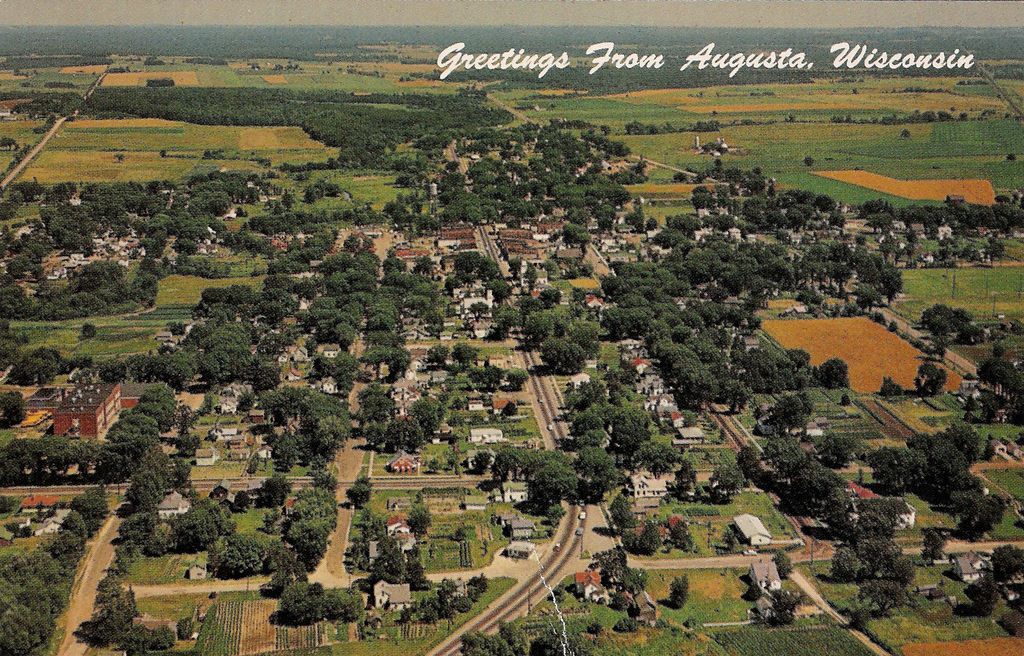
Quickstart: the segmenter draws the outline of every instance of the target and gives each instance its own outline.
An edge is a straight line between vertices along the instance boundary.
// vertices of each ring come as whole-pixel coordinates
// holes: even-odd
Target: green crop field
[[[63,181],[93,182],[136,181],[184,178],[191,174],[221,168],[240,170],[259,170],[256,159],[269,159],[272,163],[322,161],[327,159],[329,151],[323,144],[311,139],[299,127],[258,127],[208,126],[156,119],[107,119],[70,121],[27,168],[24,177],[48,184]]]
[[[811,627],[801,630],[770,630],[762,628],[748,629],[718,633],[715,637],[716,641],[723,646],[728,656],[767,656],[775,654],[790,656],[869,656],[872,652],[844,629],[833,627]]]

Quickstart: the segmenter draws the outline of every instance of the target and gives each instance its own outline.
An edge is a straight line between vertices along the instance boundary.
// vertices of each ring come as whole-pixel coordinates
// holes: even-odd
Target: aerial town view
[[[815,3],[787,3],[794,27],[776,27],[744,14],[768,3],[684,3],[711,27],[687,27],[674,3],[647,3],[635,26],[599,3],[382,2],[380,15],[363,0],[324,23],[257,12],[234,24],[231,12],[285,3],[210,3],[178,22],[173,3],[141,3],[125,25],[96,10],[119,2],[56,2],[48,10],[17,0],[0,4],[0,566],[0,656],[1000,656],[1024,653],[1024,7],[1010,3],[964,28],[940,6],[914,22],[845,23],[842,9],[817,18]],[[682,66],[713,40],[715,53],[802,52],[813,67]],[[948,66],[831,66],[837,42],[950,62]],[[489,16],[517,5],[530,22]]]

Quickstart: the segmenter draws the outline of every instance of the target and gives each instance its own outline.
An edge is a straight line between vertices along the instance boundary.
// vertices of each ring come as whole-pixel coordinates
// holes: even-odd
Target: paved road
[[[113,542],[118,533],[121,521],[116,515],[111,515],[104,523],[87,548],[79,575],[74,586],[69,606],[63,617],[64,636],[58,651],[58,656],[85,656],[89,647],[77,638],[75,632],[82,624],[91,617],[96,598],[98,585],[113,561],[115,553]]]

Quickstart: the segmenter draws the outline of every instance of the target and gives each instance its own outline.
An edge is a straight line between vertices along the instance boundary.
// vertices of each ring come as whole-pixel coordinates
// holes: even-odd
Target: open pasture
[[[1024,316],[1024,267],[1009,267],[943,269],[945,268],[903,270],[904,296],[896,303],[896,309],[910,320],[917,321],[924,310],[937,303],[968,310],[977,320],[989,320],[1004,314],[1007,318],[1019,318]]]
[[[839,357],[848,364],[851,388],[859,392],[877,392],[886,375],[905,388],[913,388],[917,370],[925,355],[884,327],[864,317],[850,318],[793,320],[768,320],[763,323],[764,330],[785,348],[798,348],[809,352],[813,365],[818,365],[830,358]],[[947,372],[946,389],[956,390],[961,378],[953,372]]]
[[[234,285],[242,285],[257,287],[262,283],[263,276],[209,279],[175,274],[161,279],[159,283],[156,303],[158,307],[185,305],[194,305],[199,302],[203,291],[208,288],[222,288]]]
[[[991,182],[979,179],[947,180],[936,179],[914,180],[901,180],[861,170],[845,170],[843,171],[817,171],[816,175],[833,179],[912,200],[931,200],[942,201],[951,196],[962,196],[967,203],[985,205],[992,205],[995,201],[995,194]]]
[[[128,87],[145,86],[149,80],[164,79],[173,79],[175,86],[200,86],[199,77],[195,71],[141,71],[139,72],[129,72],[107,73],[100,86],[107,87],[130,86]]]

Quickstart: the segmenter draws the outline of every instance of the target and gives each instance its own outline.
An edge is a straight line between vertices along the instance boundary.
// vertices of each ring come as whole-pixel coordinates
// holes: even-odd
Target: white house
[[[516,504],[528,500],[528,489],[525,483],[519,482],[509,482],[504,484],[504,494],[500,489],[495,489],[492,494],[492,498],[497,502]]]
[[[665,478],[654,477],[649,474],[640,473],[630,476],[630,490],[634,498],[662,498],[667,496],[669,480]]]
[[[34,532],[35,536],[47,535],[57,533],[62,527],[64,522],[69,515],[71,511],[70,509],[57,509],[55,514],[45,519],[40,526]]]
[[[493,427],[487,427],[483,428],[474,428],[470,430],[469,442],[473,444],[494,444],[508,441],[503,434],[503,430]]]

